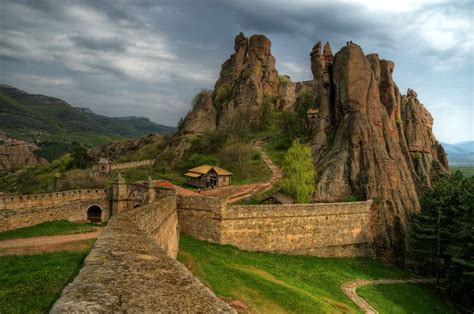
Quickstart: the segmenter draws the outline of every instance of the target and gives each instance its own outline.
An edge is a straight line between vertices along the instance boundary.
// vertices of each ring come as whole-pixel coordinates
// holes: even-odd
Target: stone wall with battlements
[[[246,250],[322,256],[374,256],[372,245],[373,241],[370,224],[370,208],[373,201],[355,202],[278,205],[227,205],[221,200],[204,197],[178,196],[179,221],[182,232],[200,239],[222,244],[230,244]]]
[[[95,244],[78,276],[63,291],[61,296],[53,306],[50,313],[159,313],[235,313],[234,310],[216,296],[189,272],[185,267],[173,258],[176,254],[178,241],[176,205],[176,197],[169,195],[151,204],[145,205],[113,216]]]
[[[107,196],[107,190],[103,189],[84,189],[80,190],[75,190],[42,194],[24,195],[8,197],[0,197],[0,211],[7,210],[25,208],[29,208],[37,206],[48,206],[60,204],[73,201],[84,200],[90,200],[106,198]]]
[[[71,191],[44,194],[28,195],[0,198],[0,232],[18,228],[30,226],[50,221],[59,220],[65,220],[78,222],[87,221],[87,210],[92,206],[96,206],[100,207],[102,211],[101,216],[101,221],[107,221],[111,215],[110,210],[109,202],[107,198],[107,190],[75,190]]]
[[[144,160],[140,161],[135,161],[123,163],[113,164],[111,166],[111,170],[119,170],[133,168],[137,167],[150,166],[153,162],[153,160]]]

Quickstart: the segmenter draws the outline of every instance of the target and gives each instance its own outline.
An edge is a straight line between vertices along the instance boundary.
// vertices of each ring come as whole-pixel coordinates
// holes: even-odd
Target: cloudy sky
[[[212,88],[222,64],[233,51],[233,41],[236,34],[241,31],[248,35],[261,32],[271,39],[279,73],[289,74],[293,81],[311,79],[309,53],[314,43],[320,40],[330,42],[335,53],[348,39],[360,44],[366,54],[377,52],[381,58],[393,60],[396,64],[394,76],[403,94],[409,86],[416,90],[420,99],[435,118],[435,133],[439,140],[450,143],[474,139],[474,25],[474,1],[416,1],[406,0],[388,1],[234,0],[181,0],[43,1],[0,0],[0,83],[12,85],[32,93],[40,93],[61,98],[78,107],[89,107],[97,113],[112,116],[136,115],[148,117],[157,123],[173,125],[189,110],[191,97],[202,88]]]

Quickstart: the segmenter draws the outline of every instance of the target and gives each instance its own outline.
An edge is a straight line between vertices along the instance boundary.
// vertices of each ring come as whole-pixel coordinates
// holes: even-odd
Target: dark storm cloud
[[[362,45],[366,53],[378,52],[382,58],[393,59],[397,64],[395,76],[401,88],[416,87],[421,98],[433,112],[435,118],[445,116],[449,107],[450,117],[457,117],[458,125],[463,125],[467,137],[471,138],[472,112],[472,57],[472,2],[441,2],[400,0],[396,3],[381,1],[364,2],[302,1],[144,0],[133,1],[129,0],[109,1],[102,0],[66,1],[25,1],[1,0],[0,23],[0,69],[3,75],[2,83],[12,84],[32,92],[38,92],[63,98],[76,106],[90,107],[99,113],[111,115],[143,115],[159,123],[173,124],[189,110],[190,99],[200,88],[212,88],[222,63],[233,51],[233,38],[237,32],[266,34],[273,41],[272,50],[276,57],[278,70],[297,80],[310,79],[308,52],[317,40],[330,41],[335,52],[349,39]],[[445,122],[440,129],[441,138],[452,142],[456,134]]]

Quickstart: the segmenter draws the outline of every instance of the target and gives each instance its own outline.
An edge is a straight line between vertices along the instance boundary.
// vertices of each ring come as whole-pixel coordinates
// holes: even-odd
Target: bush
[[[282,83],[282,84],[291,82],[291,80],[289,76],[285,75],[279,75],[278,78],[279,82]]]
[[[218,158],[212,155],[205,155],[197,153],[193,153],[188,159],[181,161],[177,164],[176,168],[183,172],[189,169],[206,164],[211,165],[217,165],[219,162]]]
[[[71,155],[72,159],[69,163],[68,165],[68,169],[85,169],[91,166],[93,160],[92,158],[84,147],[80,146],[74,149]]]

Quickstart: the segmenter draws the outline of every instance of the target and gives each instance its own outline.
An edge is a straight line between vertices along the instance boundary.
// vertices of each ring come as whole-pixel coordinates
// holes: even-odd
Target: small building
[[[106,158],[100,158],[98,164],[98,170],[100,173],[107,174],[111,171],[111,162]]]
[[[319,109],[317,108],[311,108],[307,110],[307,114],[308,122],[311,122],[309,123],[316,121],[317,118],[319,114]]]
[[[202,188],[214,187],[229,186],[231,183],[232,172],[226,170],[216,166],[207,165],[203,165],[188,170],[184,175],[190,179],[187,184],[195,187]]]

